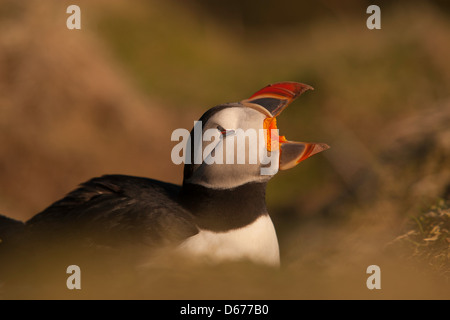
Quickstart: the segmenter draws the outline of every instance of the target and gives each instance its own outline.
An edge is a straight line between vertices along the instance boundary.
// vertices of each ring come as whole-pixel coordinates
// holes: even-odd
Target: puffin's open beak
[[[279,169],[283,170],[291,168],[295,166],[300,162],[317,153],[329,149],[328,145],[324,143],[309,143],[288,141],[284,136],[272,137],[270,129],[277,129],[276,118],[289,104],[305,91],[310,90],[315,90],[310,86],[305,84],[294,82],[282,82],[267,86],[254,94],[248,99],[241,101],[243,105],[256,109],[267,115],[267,117],[264,121],[264,129],[267,129],[267,150],[271,152],[271,144],[274,139],[279,141],[280,153]]]

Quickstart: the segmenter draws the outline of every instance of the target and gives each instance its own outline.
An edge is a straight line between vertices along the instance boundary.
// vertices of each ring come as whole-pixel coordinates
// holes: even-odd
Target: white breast
[[[217,232],[202,230],[196,235],[184,241],[179,248],[180,252],[214,262],[227,261],[246,260],[278,267],[280,262],[278,242],[275,229],[269,215],[263,215],[249,225],[239,229],[235,229],[227,232]]]

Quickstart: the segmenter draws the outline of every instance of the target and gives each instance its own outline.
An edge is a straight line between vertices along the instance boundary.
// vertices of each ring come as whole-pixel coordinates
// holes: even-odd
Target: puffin
[[[313,90],[312,86],[296,82],[281,82],[266,86],[249,97],[238,102],[221,104],[206,111],[190,132],[186,150],[182,186],[148,178],[116,174],[97,177],[89,180],[24,223],[15,222],[5,217],[0,218],[0,237],[4,243],[13,242],[13,238],[30,243],[54,244],[71,242],[83,247],[122,248],[138,247],[147,252],[168,248],[174,252],[199,261],[206,261],[215,263],[246,260],[258,264],[276,267],[280,265],[279,247],[275,228],[267,209],[265,198],[268,181],[280,170],[287,170],[313,155],[330,148],[326,143],[296,142],[290,141],[278,134],[276,119],[289,104],[306,91]],[[239,136],[237,132],[253,132],[257,140],[248,138],[242,144],[234,143]],[[259,157],[252,157],[250,151],[255,152]],[[195,136],[201,133],[200,140]]]

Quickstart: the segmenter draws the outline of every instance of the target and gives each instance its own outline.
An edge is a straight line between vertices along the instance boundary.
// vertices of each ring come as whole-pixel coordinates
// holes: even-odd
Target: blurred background
[[[303,162],[294,169],[281,172],[269,183],[266,200],[280,240],[282,267],[279,273],[242,264],[209,270],[207,281],[198,281],[205,273],[197,269],[190,274],[175,275],[170,271],[137,280],[125,290],[83,292],[90,297],[186,298],[288,299],[313,298],[450,298],[450,221],[450,5],[444,1],[317,1],[232,0],[217,2],[202,0],[178,1],[32,1],[0,0],[0,213],[24,221],[90,178],[106,174],[127,174],[148,177],[181,184],[183,167],[171,164],[170,151],[176,143],[169,140],[175,128],[190,128],[203,112],[214,105],[242,100],[268,84],[283,81],[303,82],[316,88],[299,97],[278,119],[279,132],[290,140],[328,143],[331,149]],[[382,289],[375,292],[366,289],[366,267],[372,264],[380,265],[382,272]],[[68,30],[66,9],[71,3],[81,7],[81,30]],[[368,30],[366,7],[377,3],[381,9],[381,30]]]

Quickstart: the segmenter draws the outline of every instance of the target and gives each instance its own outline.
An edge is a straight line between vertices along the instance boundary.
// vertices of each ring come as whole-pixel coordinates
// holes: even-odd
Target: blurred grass
[[[70,1],[29,1],[25,3],[3,0],[0,4],[0,90],[0,213],[25,220],[72,189],[78,182],[106,173],[134,174],[180,183],[182,168],[171,165],[169,136],[174,128],[189,127],[210,106],[243,99],[267,84],[282,81],[299,81],[313,86],[315,90],[304,94],[281,115],[278,122],[281,133],[291,140],[329,143],[331,149],[302,163],[294,169],[280,173],[270,182],[267,194],[268,205],[280,239],[283,267],[280,273],[244,264],[233,264],[215,268],[188,268],[186,272],[164,272],[123,276],[112,293],[100,286],[84,293],[90,298],[108,294],[112,297],[177,298],[448,298],[447,285],[426,265],[417,265],[384,251],[385,245],[406,231],[408,216],[416,216],[440,199],[450,197],[450,98],[450,24],[445,6],[420,2],[382,5],[382,30],[369,31],[365,25],[365,11],[339,9],[324,0],[308,18],[290,19],[285,24],[263,23],[255,17],[253,24],[235,12],[228,18],[220,18],[200,1],[185,2],[127,1],[78,1],[82,11],[82,31],[65,30],[65,9]],[[365,267],[375,263],[383,268],[382,292],[369,292],[365,287]],[[58,296],[50,286],[48,296]],[[351,1],[346,8],[354,8]]]

